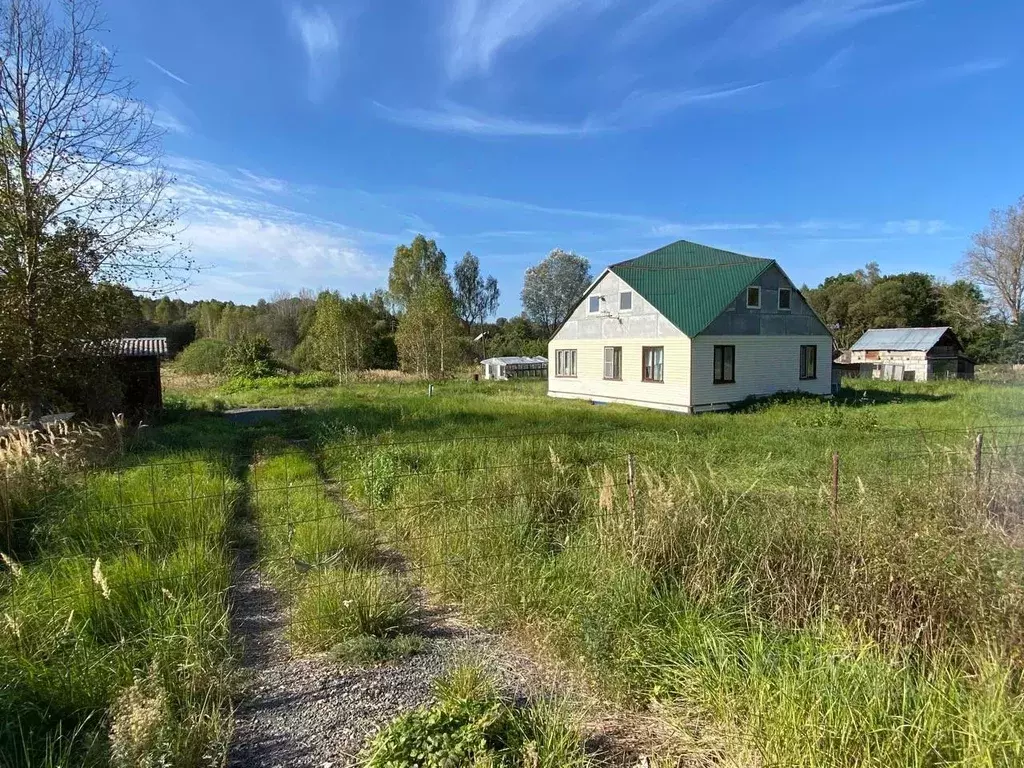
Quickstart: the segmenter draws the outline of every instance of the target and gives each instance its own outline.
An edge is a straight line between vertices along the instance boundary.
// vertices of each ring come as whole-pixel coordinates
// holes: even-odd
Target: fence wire
[[[943,486],[1004,527],[1019,524],[1019,493],[1024,484],[1024,425],[994,425],[968,430],[876,430],[847,452],[823,440],[806,451],[797,469],[788,471],[767,452],[761,462],[742,464],[726,454],[673,451],[672,435],[612,429],[456,436],[442,439],[367,439],[357,436],[312,440],[260,439],[238,455],[188,455],[162,459],[128,453],[109,467],[84,470],[56,485],[54,492],[35,508],[9,503],[5,528],[7,566],[0,577],[0,600],[15,650],[31,625],[49,625],[52,632],[105,632],[117,645],[145,644],[153,626],[174,620],[182,631],[209,632],[212,619],[197,608],[227,598],[237,636],[239,611],[280,614],[296,653],[325,652],[354,631],[416,632],[427,602],[459,604],[494,590],[539,589],[521,581],[532,573],[504,557],[502,547],[518,547],[517,555],[541,562],[574,555],[589,561],[635,555],[652,486],[667,477],[712,484],[733,500],[748,491],[753,480],[773,503],[806,507],[834,517],[869,493],[880,504],[888,493]],[[130,614],[132,609],[167,616],[114,625],[103,624]],[[792,429],[797,441],[814,430]],[[5,499],[19,498],[9,487]]]

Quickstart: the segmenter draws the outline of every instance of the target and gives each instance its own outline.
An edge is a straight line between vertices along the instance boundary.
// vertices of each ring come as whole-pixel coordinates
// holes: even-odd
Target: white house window
[[[589,299],[589,313],[598,313],[600,310],[601,296],[591,296]]]
[[[620,301],[619,305],[620,311],[628,311],[632,309],[632,292],[620,292]]]
[[[789,289],[783,288],[779,290],[778,299],[778,308],[781,310],[791,310],[791,290]]]
[[[817,345],[801,345],[800,350],[800,380],[817,379]]]
[[[573,349],[556,350],[556,377],[576,377],[577,350]]]
[[[621,367],[622,347],[604,347],[604,379],[609,380],[621,380]]]
[[[643,364],[642,379],[646,382],[664,382],[664,347],[643,347]]]
[[[747,299],[746,304],[748,308],[761,308],[761,288],[758,286],[750,286],[747,290]]]

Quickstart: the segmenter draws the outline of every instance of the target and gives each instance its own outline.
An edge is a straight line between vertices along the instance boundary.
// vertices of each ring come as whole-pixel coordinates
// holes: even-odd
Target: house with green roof
[[[636,258],[610,265],[598,276],[549,342],[549,396],[629,404],[688,413],[722,409],[750,397],[797,391],[830,396],[833,341],[831,334],[775,260],[747,256],[687,241],[679,241]]]

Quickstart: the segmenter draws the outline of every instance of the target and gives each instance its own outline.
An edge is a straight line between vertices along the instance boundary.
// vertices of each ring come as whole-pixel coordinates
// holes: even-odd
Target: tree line
[[[161,158],[161,135],[150,110],[133,96],[133,83],[117,75],[110,51],[95,41],[102,24],[97,0],[0,0],[0,402],[26,405],[32,412],[86,399],[98,414],[116,408],[117,381],[104,343],[121,335],[166,335],[174,350],[203,343],[210,361],[224,360],[232,348],[235,362],[273,355],[276,366],[344,373],[375,367],[395,367],[425,375],[447,375],[460,365],[494,354],[543,355],[548,337],[593,280],[588,259],[558,248],[523,274],[520,317],[494,319],[501,294],[496,278],[483,274],[477,257],[467,252],[449,271],[446,254],[422,234],[395,249],[386,290],[348,297],[336,291],[280,296],[248,306],[224,301],[186,302],[168,297],[185,284],[192,263],[178,241],[178,211]],[[1024,196],[1016,204],[993,212],[989,224],[974,236],[954,282],[945,283],[923,273],[882,274],[878,265],[831,277],[805,293],[845,347],[870,326],[951,325],[978,362],[1021,362],[1024,355],[1020,316],[1024,305]],[[243,364],[234,368],[265,372],[274,366]]]
[[[448,270],[448,258],[435,241],[418,234],[411,242],[395,248],[386,288],[362,295],[343,295],[337,291],[301,291],[297,296],[282,294],[249,306],[216,300],[186,301],[165,296],[158,299],[133,295],[123,330],[126,335],[165,336],[173,353],[199,341],[188,357],[195,360],[195,373],[220,371],[231,347],[256,338],[266,341],[258,347],[272,353],[282,369],[319,370],[342,375],[369,369],[396,368],[424,376],[444,376],[487,355],[545,355],[549,335],[593,279],[588,260],[576,254],[557,249],[525,273],[521,297],[524,310],[519,317],[495,319],[501,293],[496,278],[482,273],[479,258],[469,251]]]

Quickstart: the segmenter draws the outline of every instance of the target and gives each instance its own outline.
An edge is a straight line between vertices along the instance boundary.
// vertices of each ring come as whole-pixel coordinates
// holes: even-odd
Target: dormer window
[[[758,286],[750,286],[747,290],[747,299],[746,304],[747,308],[754,308],[759,309],[761,306],[761,288]]]

